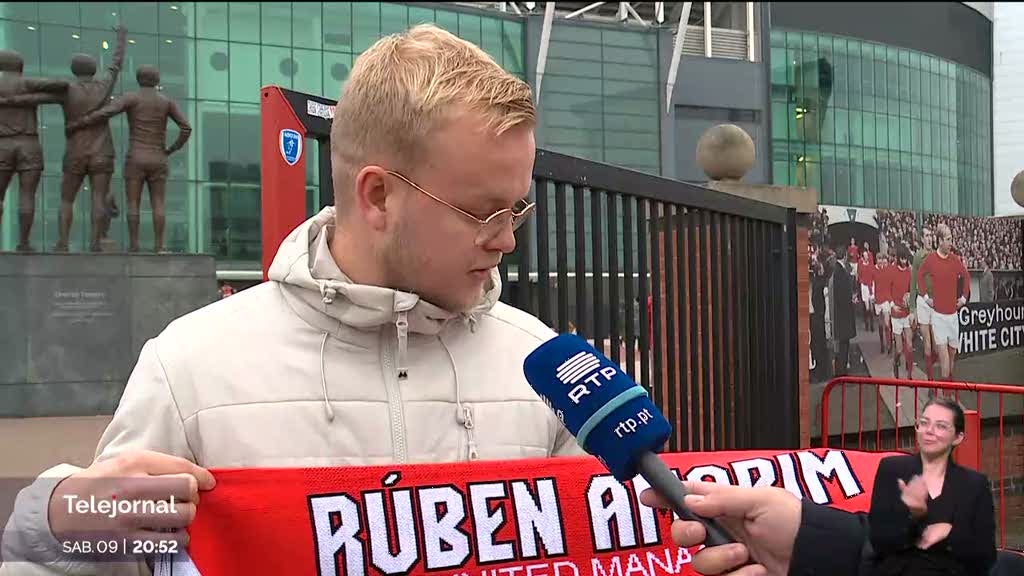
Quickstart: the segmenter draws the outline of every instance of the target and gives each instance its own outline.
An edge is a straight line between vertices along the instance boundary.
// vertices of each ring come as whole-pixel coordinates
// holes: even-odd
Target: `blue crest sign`
[[[280,132],[279,143],[280,153],[289,166],[293,166],[297,163],[302,153],[302,149],[303,139],[300,133],[291,129],[284,129]]]

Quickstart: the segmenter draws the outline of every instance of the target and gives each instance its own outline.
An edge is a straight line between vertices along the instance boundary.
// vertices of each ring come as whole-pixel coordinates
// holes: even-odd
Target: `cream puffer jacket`
[[[97,459],[106,459],[130,449],[147,449],[184,457],[206,468],[354,466],[399,463],[518,459],[582,454],[577,444],[525,381],[522,368],[525,355],[555,334],[538,319],[498,301],[502,285],[495,269],[492,284],[469,314],[451,314],[408,293],[349,282],[330,255],[328,240],[334,224],[334,209],[328,207],[293,231],[278,250],[266,282],[179,318],[143,347],[111,423],[98,442]],[[46,504],[56,482],[79,469],[68,464],[50,469],[20,493],[3,542],[4,558],[27,557],[30,562],[5,563],[0,574],[103,574],[106,568],[72,563],[59,557],[59,546],[49,531]],[[130,573],[147,573],[141,565]]]

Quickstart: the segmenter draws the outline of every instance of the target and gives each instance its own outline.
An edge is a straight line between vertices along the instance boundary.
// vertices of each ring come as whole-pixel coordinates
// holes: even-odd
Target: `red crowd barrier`
[[[909,439],[904,435],[904,444],[914,442],[913,423],[919,415],[919,409],[930,396],[938,394],[952,396],[965,407],[966,425],[966,438],[957,450],[955,458],[960,464],[983,471],[982,444],[983,423],[998,424],[998,478],[991,479],[994,483],[998,480],[1000,546],[1006,546],[1006,500],[1005,495],[1006,473],[1004,442],[1008,418],[1019,419],[1024,423],[1024,414],[1007,416],[1005,398],[1008,394],[1024,398],[1024,386],[1009,385],[872,378],[848,376],[832,379],[824,387],[821,405],[821,446],[828,448],[830,441],[830,422],[831,392],[838,387],[841,391],[839,444],[842,449],[848,448],[860,450],[883,450],[884,441],[889,441],[890,432],[894,446],[885,450],[900,450],[900,428],[910,427]],[[847,427],[847,388],[853,388],[856,394],[857,426],[852,430]],[[867,415],[864,409],[864,386],[874,387],[874,426],[865,430],[865,414],[870,418],[870,400]],[[998,416],[986,412],[982,394],[998,394]],[[886,412],[892,419],[893,425],[883,424],[882,404],[888,404]],[[904,405],[909,398],[909,390],[913,390],[913,411]],[[883,390],[892,395],[883,399]],[[1019,475],[1022,470],[1009,470]],[[968,405],[972,399],[974,404],[973,409]],[[910,421],[901,424],[901,419]],[[852,446],[854,438],[857,446]]]

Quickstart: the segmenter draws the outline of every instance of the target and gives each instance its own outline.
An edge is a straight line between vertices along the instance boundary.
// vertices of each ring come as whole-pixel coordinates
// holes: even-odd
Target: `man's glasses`
[[[936,430],[944,434],[950,432],[953,428],[952,424],[942,421],[933,422],[923,418],[921,418],[915,421],[915,429],[920,431],[929,429],[933,427]]]
[[[405,176],[397,172],[388,169],[387,173],[400,179],[428,197],[470,219],[480,225],[475,241],[476,245],[480,246],[489,243],[502,234],[506,227],[511,225],[513,232],[521,226],[535,209],[535,203],[519,200],[514,207],[500,210],[492,214],[485,219],[481,219],[474,215],[438,197],[424,189]]]

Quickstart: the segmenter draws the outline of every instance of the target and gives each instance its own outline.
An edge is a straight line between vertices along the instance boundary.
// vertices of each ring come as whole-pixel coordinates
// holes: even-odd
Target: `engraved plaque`
[[[107,291],[102,289],[63,290],[58,288],[53,294],[51,318],[60,319],[71,324],[90,324],[99,319],[110,317],[114,315],[109,299]]]
[[[31,344],[29,362],[29,382],[61,382],[104,381],[122,378],[129,365],[130,343],[129,328],[120,312],[128,306],[129,280],[125,275],[82,275],[67,277],[39,276],[29,279],[30,292],[28,296],[30,319],[28,330]]]

